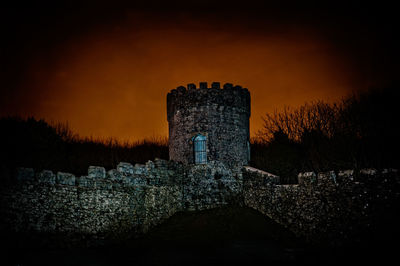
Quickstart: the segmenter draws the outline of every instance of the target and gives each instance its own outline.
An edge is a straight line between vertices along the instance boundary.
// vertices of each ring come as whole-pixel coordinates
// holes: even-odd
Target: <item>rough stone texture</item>
[[[38,178],[38,182],[41,183],[55,184],[56,182],[56,177],[53,173],[52,171],[48,170],[43,170],[42,172],[38,173],[37,178]],[[33,169],[32,170],[33,172]]]
[[[90,166],[88,170],[88,177],[94,179],[104,179],[106,176],[106,172],[104,167],[92,166]]]
[[[10,232],[31,234],[36,233],[58,235],[63,235],[66,243],[86,241],[89,246],[94,240],[97,244],[102,240],[122,239],[144,233],[178,211],[186,209],[193,210],[207,209],[231,203],[233,199],[237,198],[241,188],[239,184],[242,175],[229,169],[222,162],[212,162],[207,165],[187,166],[174,162],[157,159],[153,162],[149,161],[144,165],[132,165],[128,163],[120,163],[117,168],[107,171],[102,167],[89,166],[87,176],[76,177],[72,174],[59,172],[55,176],[52,171],[46,170],[40,172],[35,175],[34,170],[29,168],[19,168],[14,183],[10,186],[3,186],[0,190],[0,232]]]
[[[299,185],[280,185],[278,176],[247,166],[249,159],[249,135],[250,95],[247,89],[227,83],[222,88],[215,81],[209,89],[203,81],[198,90],[194,84],[188,84],[188,89],[182,86],[171,91],[167,97],[167,116],[169,124],[169,152],[171,161],[157,159],[133,166],[127,162],[122,162],[114,169],[107,171],[102,167],[90,165],[87,176],[76,177],[72,174],[45,170],[36,174],[31,168],[18,168],[14,180],[10,171],[0,168],[1,179],[10,181],[8,185],[0,187],[0,234],[5,232],[46,235],[63,235],[62,239],[71,244],[71,240],[86,241],[88,245],[107,239],[123,239],[146,232],[155,225],[181,210],[202,210],[233,203],[242,203],[259,211],[296,233],[315,243],[323,240],[340,241],[352,238],[354,227],[368,229],[372,217],[389,209],[388,205],[400,202],[400,184],[398,172],[392,169],[379,172],[374,169],[365,169],[356,174],[353,170],[319,173],[301,173],[298,177]],[[207,164],[194,165],[192,137],[199,133],[207,135]]]
[[[75,185],[75,176],[69,173],[66,173],[58,172],[56,178],[56,182],[57,184],[70,185],[72,186]]]
[[[199,210],[211,208],[231,203],[235,203],[239,197],[241,190],[240,181],[239,183],[240,177],[234,175],[232,171],[221,162],[213,161],[206,164],[195,165],[189,168],[183,182],[183,204],[186,210]]]
[[[124,162],[120,162],[117,167],[117,171],[123,174],[124,175],[130,175],[134,174],[134,168],[132,164]]]
[[[257,169],[253,167],[248,166],[244,166],[243,169],[243,171],[248,175],[246,176],[251,175],[253,178],[256,177],[264,184],[278,184],[280,183],[280,179],[279,176],[277,176],[259,169]]]
[[[255,209],[285,226],[299,236],[305,237],[311,242],[327,242],[336,245],[356,240],[359,236],[358,232],[367,232],[371,222],[399,201],[400,197],[400,179],[396,170],[385,170],[381,172],[370,170],[362,170],[356,175],[353,170],[341,171],[336,175],[333,171],[316,174],[312,172],[299,174],[299,185],[280,185],[260,177],[249,171],[244,171],[243,197],[246,205]]]
[[[225,84],[224,89],[220,89],[219,83],[214,82],[211,88],[207,88],[207,83],[201,82],[200,89],[196,89],[194,84],[189,84],[187,91],[185,87],[181,86],[167,94],[167,116],[169,124],[169,155],[171,160],[181,162],[185,164],[194,164],[193,145],[191,142],[192,137],[199,133],[203,134],[207,136],[207,161],[220,161],[231,167],[246,165],[249,159],[249,148],[248,144],[249,138],[250,94],[248,90],[239,86],[232,87],[232,84]]]
[[[298,174],[299,185],[280,185],[278,176],[250,167],[232,168],[219,161],[212,161],[203,165],[185,165],[175,162],[156,159],[145,164],[132,166],[128,163],[120,163],[117,168],[107,172],[101,167],[89,167],[88,176],[75,177],[74,175],[60,172],[55,175],[51,171],[45,170],[36,174],[29,168],[19,168],[12,186],[3,186],[0,190],[0,232],[59,234],[67,235],[66,242],[71,243],[71,238],[81,241],[98,241],[108,239],[122,239],[144,233],[178,211],[187,210],[202,210],[234,203],[242,203],[257,210],[283,225],[296,234],[313,242],[330,242],[340,244],[355,238],[356,230],[368,230],[374,215],[378,215],[400,200],[400,179],[397,171],[392,169],[380,171],[368,169],[357,172],[350,170],[335,172],[331,171],[317,174],[311,172]]]

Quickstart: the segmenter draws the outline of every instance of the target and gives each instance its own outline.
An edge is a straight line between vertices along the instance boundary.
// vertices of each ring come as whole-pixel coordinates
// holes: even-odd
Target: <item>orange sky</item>
[[[135,34],[116,30],[115,32],[96,34],[75,40],[60,49],[60,56],[50,69],[45,65],[33,63],[28,86],[41,86],[41,95],[34,95],[34,100],[38,102],[29,114],[49,120],[60,121],[68,121],[72,129],[83,136],[115,136],[121,139],[136,139],[154,135],[167,135],[166,106],[166,93],[175,87],[193,82],[206,81],[210,83],[214,81],[229,82],[247,87],[251,91],[252,103],[251,130],[252,134],[262,126],[261,115],[284,105],[298,105],[311,100],[335,100],[347,94],[352,85],[344,69],[348,67],[344,58],[340,58],[331,47],[315,38],[294,32],[281,36],[242,37],[218,32],[206,33],[175,30],[153,30]]]
[[[13,114],[30,115],[50,121],[68,122],[73,131],[82,136],[107,137],[116,137],[121,140],[135,140],[153,136],[166,136],[169,132],[166,117],[166,93],[178,86],[193,83],[218,81],[222,83],[228,82],[248,88],[251,94],[252,117],[250,122],[251,136],[262,127],[262,115],[287,105],[296,106],[312,100],[335,101],[361,87],[356,65],[341,48],[313,28],[293,25],[262,30],[251,28],[251,24],[218,25],[218,21],[203,24],[197,20],[188,20],[188,24],[182,23],[186,17],[180,18],[179,22],[169,23],[161,19],[148,23],[145,15],[130,15],[124,20],[70,36],[50,49],[33,55],[25,65],[26,70],[18,86],[28,88],[20,91],[21,106],[9,106],[5,109],[0,109],[0,115]]]

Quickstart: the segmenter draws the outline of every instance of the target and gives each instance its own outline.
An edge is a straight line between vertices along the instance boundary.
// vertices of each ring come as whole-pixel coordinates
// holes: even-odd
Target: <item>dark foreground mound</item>
[[[6,259],[5,265],[163,265],[304,265],[316,264],[333,265],[344,262],[365,262],[369,258],[366,254],[373,250],[356,247],[339,250],[334,250],[321,247],[312,247],[307,245],[283,227],[252,209],[245,207],[233,206],[197,212],[186,212],[178,213],[160,225],[144,236],[117,244],[110,244],[95,248],[77,248],[71,249],[49,248],[40,248],[32,246],[18,247],[3,247],[2,260]],[[377,257],[385,261],[388,257]]]

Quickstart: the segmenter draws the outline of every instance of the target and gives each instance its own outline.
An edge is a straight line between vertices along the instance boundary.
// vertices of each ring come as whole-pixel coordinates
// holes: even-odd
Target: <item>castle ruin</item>
[[[249,164],[250,156],[249,129],[250,107],[250,94],[248,89],[226,83],[221,90],[219,82],[213,82],[211,87],[207,87],[207,82],[201,82],[198,90],[195,84],[188,84],[187,88],[180,86],[176,89],[173,89],[167,96],[167,117],[169,125],[169,150],[170,160],[181,162],[185,164],[202,163],[209,161],[219,161],[230,167],[238,167]]]
[[[374,198],[399,200],[399,194],[392,189],[400,184],[398,172],[392,169],[380,171],[370,170],[315,173],[299,173],[298,184],[282,185],[278,177],[247,165],[250,159],[249,136],[250,94],[247,89],[227,83],[221,88],[215,81],[209,89],[203,81],[198,90],[194,84],[172,90],[167,97],[167,116],[169,124],[169,147],[170,161],[156,159],[143,164],[119,163],[116,168],[108,170],[100,166],[90,166],[87,175],[82,176],[46,170],[38,171],[28,168],[18,168],[12,185],[0,187],[0,232],[11,232],[17,235],[36,234],[55,237],[70,243],[72,237],[76,241],[90,241],[86,243],[91,246],[90,240],[121,239],[143,233],[180,211],[192,211],[208,209],[230,204],[239,204],[253,208],[286,227],[297,235],[315,241],[326,239],[342,240],[351,235],[351,226],[355,224],[367,225],[373,209],[384,207],[388,200],[376,205]]]

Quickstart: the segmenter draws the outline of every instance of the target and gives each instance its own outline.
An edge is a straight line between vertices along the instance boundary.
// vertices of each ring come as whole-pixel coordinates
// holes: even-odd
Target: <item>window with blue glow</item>
[[[206,142],[207,139],[206,136],[199,134],[195,136],[194,136],[192,140],[193,140],[194,156],[194,160],[195,164],[206,164],[207,162]]]

